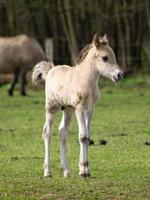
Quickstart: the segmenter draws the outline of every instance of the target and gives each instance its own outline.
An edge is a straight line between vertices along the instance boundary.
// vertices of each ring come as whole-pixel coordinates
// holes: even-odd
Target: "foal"
[[[84,48],[81,52],[77,60],[77,64],[74,68],[66,65],[52,67],[49,63],[45,62],[41,62],[37,64],[34,68],[32,78],[34,84],[45,80],[46,107],[46,120],[43,131],[43,137],[45,145],[44,175],[45,176],[50,176],[50,144],[52,132],[52,127],[54,118],[54,114],[61,108],[63,111],[63,116],[59,127],[61,146],[61,164],[63,171],[64,177],[67,177],[69,173],[68,168],[66,152],[66,142],[68,133],[68,129],[70,124],[73,112],[75,111],[76,116],[78,124],[79,134],[80,153],[79,160],[79,175],[84,176],[82,177],[90,176],[88,158],[88,144],[90,137],[90,125],[93,109],[95,103],[98,99],[99,95],[98,82],[100,75],[102,75],[115,82],[116,81],[122,79],[123,74],[117,63],[113,50],[110,48],[106,34],[102,37],[101,37],[96,34],[93,39],[92,43]]]

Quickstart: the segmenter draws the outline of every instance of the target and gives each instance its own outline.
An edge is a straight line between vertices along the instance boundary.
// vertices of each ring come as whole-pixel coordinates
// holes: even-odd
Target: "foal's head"
[[[106,33],[104,36],[100,36],[97,34],[96,33],[93,39],[92,44],[86,45],[82,50],[79,55],[77,59],[77,64],[81,64],[84,60],[84,62],[89,62],[89,58],[93,63],[96,67],[100,74],[108,78],[113,81],[116,81],[122,79],[123,75],[123,73],[118,64],[117,63],[115,55],[112,49],[109,45],[109,43]]]
[[[106,77],[113,81],[116,81],[122,79],[123,75],[123,73],[118,64],[117,63],[115,55],[112,49],[109,45],[109,42],[106,34],[103,36],[98,36],[98,34],[96,34],[93,39],[94,51],[93,59],[95,59],[95,63],[97,68],[101,75],[105,76]]]

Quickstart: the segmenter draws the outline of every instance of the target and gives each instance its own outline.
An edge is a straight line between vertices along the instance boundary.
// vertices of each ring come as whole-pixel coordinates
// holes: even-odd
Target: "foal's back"
[[[73,80],[73,68],[67,65],[63,65],[59,66],[60,65],[56,66],[49,71],[47,75],[46,82],[46,86],[51,88],[54,92],[60,92],[58,91],[63,89],[66,90],[68,88],[69,90],[69,87]]]

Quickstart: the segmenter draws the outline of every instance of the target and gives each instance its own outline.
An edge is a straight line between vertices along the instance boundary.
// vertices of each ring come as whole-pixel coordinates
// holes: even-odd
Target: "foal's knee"
[[[88,136],[83,135],[79,135],[79,142],[83,144],[88,144],[90,139]]]
[[[48,128],[45,124],[43,129],[42,136],[42,137],[45,141],[45,139],[49,139],[50,135],[49,130],[48,132]]]

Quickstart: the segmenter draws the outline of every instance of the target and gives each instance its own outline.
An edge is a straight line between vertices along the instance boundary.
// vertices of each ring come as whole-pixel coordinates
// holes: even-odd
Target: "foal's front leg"
[[[88,111],[80,108],[81,109],[76,109],[76,115],[78,123],[79,133],[80,152],[79,161],[79,175],[83,176],[84,177],[90,176],[89,168],[88,157],[88,145],[90,137],[89,132],[89,123],[87,122],[90,117],[88,113],[89,113]]]
[[[43,130],[43,136],[42,134],[44,141],[45,148],[45,152],[44,167],[43,165],[44,169],[44,176],[48,176],[52,175],[50,173],[50,148],[51,138],[52,132],[52,128],[54,117],[55,116],[51,113],[47,111],[46,112],[46,120]]]

